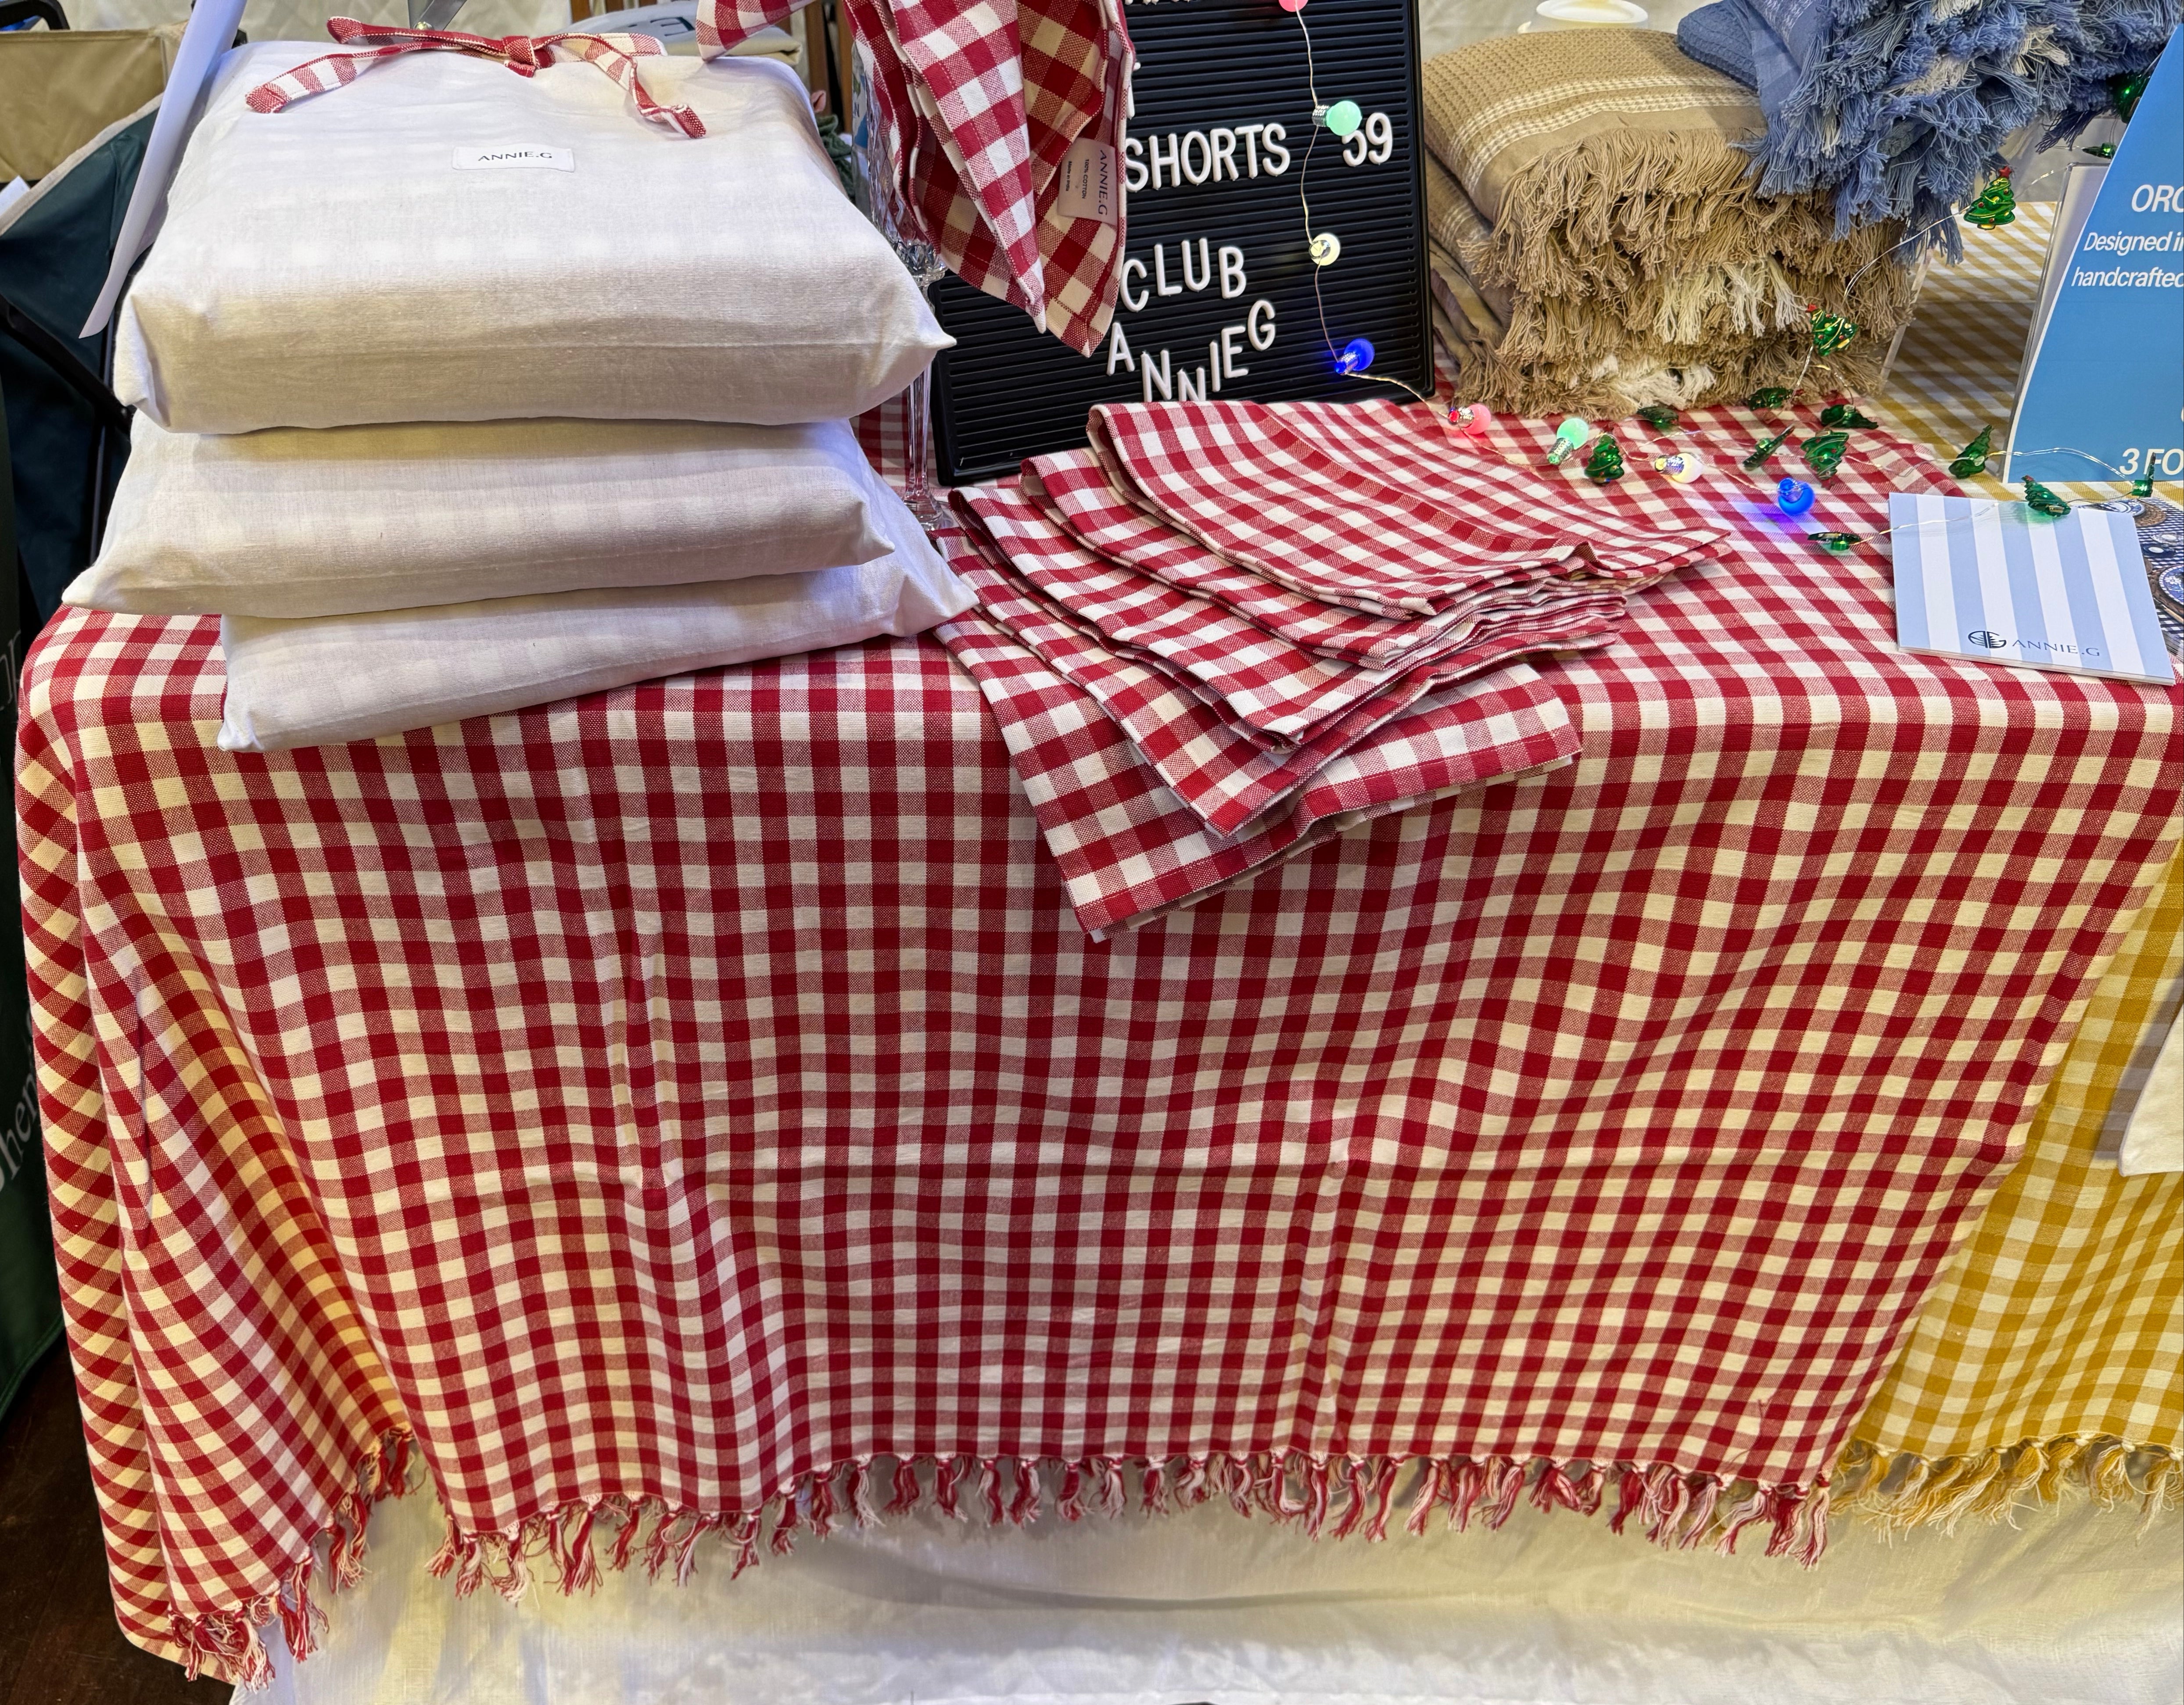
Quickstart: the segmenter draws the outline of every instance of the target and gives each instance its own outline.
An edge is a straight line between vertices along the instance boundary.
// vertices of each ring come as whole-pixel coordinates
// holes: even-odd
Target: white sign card
[[[2084,504],[2058,520],[2038,518],[2021,502],[1898,493],[1890,498],[1898,643],[1906,650],[2167,685],[2176,676],[2159,627],[2132,515]]]

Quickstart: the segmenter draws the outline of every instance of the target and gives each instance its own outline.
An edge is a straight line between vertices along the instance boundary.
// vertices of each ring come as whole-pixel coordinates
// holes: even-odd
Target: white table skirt
[[[1817,1572],[1752,1556],[1662,1552],[1592,1521],[1523,1509],[1502,1532],[1319,1543],[1212,1504],[1178,1515],[996,1531],[924,1513],[869,1533],[811,1541],[731,1581],[718,1548],[706,1549],[688,1586],[649,1585],[635,1569],[573,1601],[543,1582],[514,1609],[486,1590],[461,1602],[423,1570],[444,1529],[429,1496],[381,1507],[372,1524],[370,1574],[358,1589],[334,1596],[326,1649],[298,1667],[276,1640],[275,1705],[1174,1705],[1188,1700],[1237,1705],[2173,1705],[2184,1686],[2184,1520],[2172,1514],[2142,1535],[2134,1517],[2082,1506],[2023,1517],[2023,1525],[1919,1533],[1890,1545],[1858,1521],[1840,1519]]]

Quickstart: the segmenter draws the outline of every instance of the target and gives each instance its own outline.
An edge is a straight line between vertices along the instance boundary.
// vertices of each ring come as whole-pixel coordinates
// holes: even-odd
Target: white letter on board
[[[1134,298],[1130,291],[1130,275],[1134,268],[1139,279],[1142,281],[1146,274],[1143,261],[1131,257],[1123,262],[1120,275],[1119,299],[1125,309],[1133,313],[1142,310],[1149,298],[1141,283]]]
[[[1259,175],[1257,145],[1258,133],[1264,128],[1261,123],[1236,126],[1234,133],[1245,140],[1249,176],[1255,178]]]
[[[1204,290],[1212,280],[1212,273],[1207,238],[1202,237],[1198,240],[1198,264],[1195,269],[1192,266],[1190,242],[1187,238],[1179,242],[1185,285],[1192,292]]]
[[[1171,187],[1180,182],[1178,137],[1171,132],[1166,138],[1168,145],[1167,154],[1163,159],[1160,145],[1162,139],[1156,135],[1149,139],[1148,147],[1150,166],[1150,187],[1156,189],[1162,187],[1162,170],[1166,166]]]
[[[1207,377],[1206,369],[1201,366],[1196,371],[1195,389],[1191,373],[1186,371],[1178,374],[1180,402],[1195,400],[1203,402],[1208,399]]]
[[[1222,344],[1217,338],[1209,343],[1211,387],[1212,392],[1218,393],[1223,387]]]
[[[1247,376],[1250,370],[1238,362],[1236,358],[1240,353],[1234,342],[1246,337],[1246,326],[1235,325],[1223,327],[1217,347],[1220,358],[1220,364],[1227,377],[1236,378]]]
[[[1255,350],[1264,351],[1271,348],[1275,339],[1275,309],[1270,300],[1261,298],[1254,302],[1248,312],[1246,325],[1248,339]]]
[[[1126,139],[1123,146],[1125,156],[1124,164],[1126,189],[1132,192],[1141,191],[1146,187],[1148,175],[1143,158],[1144,146],[1141,138],[1132,137]]]
[[[1394,137],[1391,123],[1384,113],[1376,112],[1368,116],[1363,130],[1371,144],[1369,158],[1373,164],[1385,164],[1392,155]]]
[[[1154,399],[1154,389],[1157,383],[1162,400],[1173,400],[1173,391],[1169,351],[1163,349],[1160,354],[1157,367],[1150,354],[1141,359],[1139,371],[1143,386],[1143,400],[1148,404]]]
[[[1240,248],[1232,245],[1224,245],[1217,252],[1221,276],[1221,293],[1225,299],[1241,295],[1247,287],[1244,263],[1245,256]]]
[[[1213,157],[1212,145],[1204,133],[1195,131],[1182,135],[1179,147],[1179,168],[1184,177],[1193,185],[1203,184],[1212,172]],[[1192,168],[1191,145],[1196,143],[1202,160],[1195,171]]]
[[[1184,293],[1181,284],[1171,285],[1165,277],[1164,244],[1156,244],[1155,253],[1155,289],[1157,295],[1166,297]]]
[[[1213,153],[1213,176],[1217,180],[1224,174],[1229,181],[1236,181],[1240,176],[1235,159],[1236,131],[1225,127],[1217,127],[1209,131]]]
[[[1290,152],[1282,145],[1286,137],[1285,126],[1278,123],[1268,123],[1264,127],[1268,159],[1268,170],[1270,176],[1279,176],[1284,174],[1290,161]]]
[[[1115,373],[1118,364],[1134,371],[1136,364],[1121,324],[1118,319],[1112,326],[1106,372],[1111,376]]]

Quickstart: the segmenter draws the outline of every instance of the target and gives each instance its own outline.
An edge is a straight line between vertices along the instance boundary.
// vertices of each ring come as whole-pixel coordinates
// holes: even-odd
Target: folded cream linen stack
[[[1827,198],[1758,195],[1746,144],[1765,131],[1758,103],[1749,90],[1683,56],[1672,35],[1644,30],[1602,29],[1498,38],[1435,57],[1423,73],[1430,282],[1437,331],[1457,365],[1460,394],[1512,413],[1629,413],[1650,403],[1687,406],[1741,399],[1765,387],[1797,385],[1813,348],[1808,310],[1814,305],[1855,320],[1863,334],[1829,358],[1830,387],[1855,392],[1875,388],[1894,333],[1909,318],[1913,274],[1892,258],[1903,233],[1897,224],[1869,225],[1838,239]]]
[[[974,601],[861,455],[845,419],[901,389],[949,343],[894,253],[843,195],[794,72],[760,59],[644,59],[640,75],[654,102],[696,114],[702,136],[646,121],[616,77],[577,59],[515,76],[505,65],[442,50],[406,53],[276,112],[252,109],[250,93],[323,51],[279,42],[232,53],[217,75],[170,194],[164,227],[117,316],[116,390],[139,411],[100,557],[65,593],[74,605],[120,612],[220,615],[228,682],[220,745],[245,752],[373,738],[694,669],[923,630]]]

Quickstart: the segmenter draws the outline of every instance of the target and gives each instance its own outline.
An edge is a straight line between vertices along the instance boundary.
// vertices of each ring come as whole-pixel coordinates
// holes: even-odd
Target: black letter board
[[[1375,346],[1373,371],[1431,393],[1432,365],[1424,259],[1423,181],[1418,148],[1418,72],[1413,0],[1310,0],[1306,13],[1320,102],[1354,101],[1366,117],[1348,142],[1314,125],[1303,31],[1273,0],[1160,0],[1129,6],[1128,24],[1139,58],[1127,141],[1125,280],[1114,320],[1130,354],[1119,355],[1115,332],[1089,359],[1038,329],[1023,312],[947,276],[932,291],[939,321],[958,342],[934,365],[933,415],[941,479],[956,484],[1013,472],[1023,457],[1082,445],[1090,404],[1145,398],[1148,356],[1155,367],[1150,395],[1214,393],[1209,364],[1227,354],[1217,395],[1263,400],[1403,395],[1396,386],[1343,377],[1332,354],[1361,335]],[[1306,244],[1318,232],[1332,232],[1342,245],[1334,265],[1316,269]],[[1309,231],[1298,192],[1301,176],[1312,208]]]

